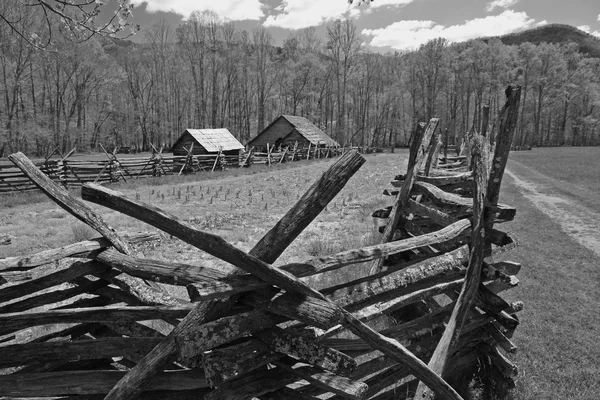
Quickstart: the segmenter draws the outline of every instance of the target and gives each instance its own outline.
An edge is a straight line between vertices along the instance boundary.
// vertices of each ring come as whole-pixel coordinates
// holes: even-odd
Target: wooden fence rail
[[[104,160],[81,160],[71,159],[67,156],[60,159],[47,159],[33,163],[44,173],[55,182],[65,187],[77,187],[87,183],[106,183],[133,180],[141,178],[211,171],[218,171],[256,164],[273,164],[310,159],[330,158],[339,156],[353,149],[364,153],[381,151],[381,149],[367,148],[307,148],[268,153],[251,151],[237,155],[213,154],[205,155],[173,156],[163,156],[159,150],[149,157],[122,157],[106,152],[108,157]],[[0,161],[0,193],[17,193],[38,190],[37,186],[20,170],[9,161]]]
[[[156,239],[156,235],[123,236],[108,227],[100,215],[45,175],[20,153],[9,156],[21,170],[60,206],[101,233],[104,237],[34,254],[0,260],[0,369],[0,396],[15,397],[88,396],[115,399],[151,398],[162,399],[313,399],[318,397],[356,399],[418,398],[463,399],[472,379],[486,383],[486,390],[504,391],[512,385],[518,368],[506,356],[517,349],[510,339],[519,322],[515,314],[523,308],[520,302],[508,303],[498,294],[517,285],[518,262],[495,262],[493,256],[514,247],[513,239],[494,225],[515,218],[514,208],[496,202],[518,108],[518,87],[500,113],[499,134],[491,168],[486,138],[474,135],[469,165],[453,172],[434,167],[454,160],[435,160],[439,142],[436,133],[437,119],[433,119],[413,143],[408,172],[394,180],[401,189],[386,189],[383,194],[394,197],[393,206],[374,212],[373,217],[385,220],[383,243],[275,267],[273,263],[330,202],[366,160],[355,151],[346,152],[320,177],[282,218],[249,252],[240,250],[217,235],[197,229],[175,216],[93,182],[82,186],[82,198],[138,219],[238,268],[230,275],[212,266],[147,259],[134,247],[138,242]],[[190,297],[176,298],[157,282],[185,287]],[[370,261],[374,267],[368,276],[352,276],[353,265]],[[334,284],[317,276],[338,269],[345,278]]]

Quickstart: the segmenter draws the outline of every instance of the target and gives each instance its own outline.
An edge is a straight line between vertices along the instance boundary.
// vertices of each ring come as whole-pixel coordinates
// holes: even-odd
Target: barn
[[[330,147],[340,147],[338,143],[304,117],[285,115],[281,115],[270,124],[257,136],[248,143],[248,146],[252,146],[258,149],[266,148],[267,143],[271,146],[275,144],[285,146],[287,145],[292,146],[297,142],[300,148],[309,146]]]
[[[187,155],[189,150],[193,144],[193,149],[192,151],[194,155],[212,154],[216,154],[220,151],[225,155],[239,155],[240,150],[244,150],[244,146],[225,128],[217,129],[186,129],[183,133],[173,145],[173,155]]]

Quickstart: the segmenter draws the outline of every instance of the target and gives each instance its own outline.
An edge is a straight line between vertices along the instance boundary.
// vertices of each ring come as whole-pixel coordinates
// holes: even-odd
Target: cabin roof
[[[307,119],[303,117],[288,115],[281,115],[275,119],[255,137],[249,141],[248,145],[253,145],[251,144],[266,132],[278,121],[282,118],[294,127],[286,136],[286,137],[293,133],[295,130],[312,144],[316,145],[325,144],[328,146],[340,146],[338,143]]]
[[[197,142],[205,148],[207,152],[213,152],[244,149],[244,146],[225,128],[219,128],[217,129],[187,129],[180,137],[173,146],[174,147],[181,140],[185,133],[189,133]]]
[[[303,117],[288,115],[282,115],[281,117],[285,119],[304,137],[313,144],[317,145],[321,144],[325,144],[329,146],[339,146],[339,144],[329,136],[316,126],[307,119]]]

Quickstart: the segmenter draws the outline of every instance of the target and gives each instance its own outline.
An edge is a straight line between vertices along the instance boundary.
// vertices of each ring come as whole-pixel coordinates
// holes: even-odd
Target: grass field
[[[600,393],[600,312],[600,271],[598,267],[600,258],[600,182],[596,175],[600,168],[596,148],[554,148],[512,153],[500,200],[517,208],[517,220],[498,227],[517,237],[519,248],[501,255],[506,259],[521,262],[523,267],[519,274],[520,286],[504,295],[511,301],[522,300],[526,307],[519,315],[521,322],[512,341],[520,348],[514,358],[520,369],[514,399],[600,399]],[[116,188],[129,196],[153,204],[181,217],[198,227],[218,234],[242,249],[249,250],[333,161],[290,163],[285,169],[238,171],[181,178],[140,181],[133,186]],[[379,236],[371,216],[372,211],[390,202],[381,193],[395,174],[405,171],[407,152],[367,155],[367,162],[339,195],[282,256],[276,264],[301,260],[311,256],[330,253],[371,243]],[[13,235],[13,245],[0,247],[0,257],[34,252],[94,236],[93,232],[53,204],[34,194],[22,200],[0,198],[0,235]],[[175,239],[164,238],[158,246],[144,248],[144,256],[197,263],[212,262],[209,257]],[[98,206],[91,206],[120,232],[155,230],[142,223]],[[356,275],[364,274],[364,266],[355,270]]]

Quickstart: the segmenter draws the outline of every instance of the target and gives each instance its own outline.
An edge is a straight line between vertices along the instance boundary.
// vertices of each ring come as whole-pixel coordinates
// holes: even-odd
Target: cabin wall
[[[252,146],[256,149],[266,148],[267,143],[272,147],[278,139],[282,139],[286,137],[294,128],[288,121],[283,118],[279,118],[276,122],[265,131],[264,131],[257,137],[249,142],[249,145]]]

